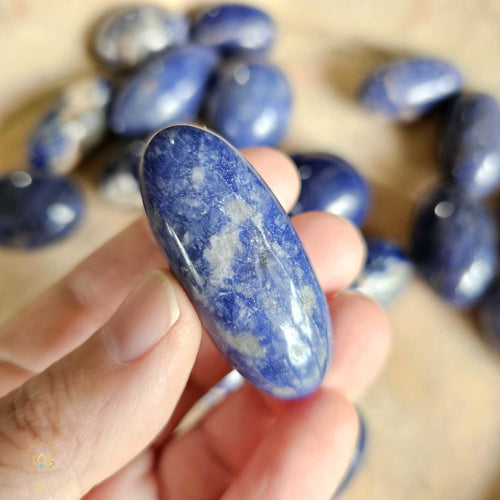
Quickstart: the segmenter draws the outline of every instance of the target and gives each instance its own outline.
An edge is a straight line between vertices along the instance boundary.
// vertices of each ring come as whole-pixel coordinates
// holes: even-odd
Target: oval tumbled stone
[[[140,71],[122,85],[111,105],[109,124],[111,130],[117,134],[127,136],[144,136],[172,123],[190,121],[196,118],[204,96],[205,89],[214,68],[218,61],[218,57],[212,49],[199,45],[189,45],[169,50],[166,54],[159,56],[145,65]]]
[[[362,104],[368,108],[396,120],[407,121],[413,120],[430,110],[442,101],[458,92],[462,85],[462,77],[454,66],[444,61],[431,59],[414,58],[402,60],[383,66],[372,74],[363,84],[359,92],[359,98]]]
[[[36,248],[52,243],[66,236],[75,230],[79,224],[85,212],[85,205],[82,193],[76,184],[69,179],[62,177],[50,177],[36,172],[16,171],[0,178],[0,245],[24,248]]]
[[[274,44],[276,37],[276,26],[274,22],[266,13],[259,9],[251,6],[239,4],[221,4],[209,8],[201,12],[195,20],[192,27],[192,33],[193,39],[200,43],[217,48],[225,55],[234,54],[260,53],[266,51]]]
[[[146,148],[140,174],[141,187],[146,213],[156,238],[167,257],[171,268],[190,297],[212,339],[222,353],[241,374],[262,390],[279,398],[295,398],[309,394],[317,388],[325,374],[331,354],[331,327],[326,300],[306,254],[289,218],[266,184],[242,155],[221,137],[205,129],[188,125],[174,125],[156,133]]]
[[[101,24],[96,34],[94,45],[94,49],[100,60],[110,67],[116,69],[130,69],[145,61],[149,57],[171,46],[187,42],[189,26],[185,15],[174,13],[157,5],[137,5],[122,9],[107,16]]]

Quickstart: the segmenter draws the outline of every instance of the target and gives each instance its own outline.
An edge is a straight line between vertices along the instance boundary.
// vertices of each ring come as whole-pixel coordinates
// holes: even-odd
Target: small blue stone
[[[276,26],[274,22],[266,13],[259,9],[251,6],[238,4],[222,4],[210,8],[202,12],[195,21],[192,27],[192,33],[193,39],[200,43],[217,48],[224,55],[258,53],[262,53],[268,50],[276,41]]]
[[[145,152],[140,175],[141,187],[146,213],[157,240],[167,257],[171,268],[190,297],[212,339],[224,356],[241,374],[261,390],[280,398],[295,398],[307,395],[316,389],[326,373],[331,353],[331,326],[327,303],[307,256],[289,218],[266,184],[242,155],[223,139],[207,130],[195,126],[175,125],[158,132],[150,141]]]
[[[129,69],[135,67],[149,58],[171,46],[183,44],[188,40],[189,25],[187,19],[184,15],[175,13],[156,5],[137,5],[119,10],[110,14],[99,27],[94,43],[94,49],[100,60],[112,69]]]
[[[439,153],[442,164],[450,179],[473,197],[484,197],[490,194],[500,186],[500,107],[494,98],[485,94],[462,94],[452,101],[446,115],[440,139]]]
[[[142,201],[139,184],[139,167],[145,147],[145,142],[138,139],[120,145],[120,146],[111,152],[107,159],[105,168],[100,179],[99,188],[103,197],[117,205],[126,208],[142,208]]]
[[[209,94],[207,116],[214,129],[222,135],[237,148],[256,146],[275,146],[279,144],[286,132],[289,125],[292,105],[292,95],[290,86],[286,77],[275,65],[268,63],[235,62],[227,65],[221,70],[212,90]]]
[[[484,297],[481,301],[480,308],[480,318],[484,337],[490,342],[492,346],[500,352],[500,278],[497,278],[492,284]]]
[[[413,273],[413,266],[406,256],[396,243],[389,240],[369,238],[366,240],[367,246],[367,256],[364,268],[351,287],[352,288],[366,295],[378,303],[383,307],[388,308],[403,292],[408,286],[411,280]]]
[[[490,213],[480,202],[469,197],[455,186],[440,185],[428,193],[418,208],[413,228],[412,255],[415,264],[422,275],[436,292],[448,302],[458,307],[470,306],[476,302],[486,290],[495,274],[497,259],[497,233],[494,221]]]
[[[218,61],[218,57],[212,49],[199,45],[189,45],[175,48],[149,62],[136,74],[122,85],[112,103],[109,122],[110,129],[118,135],[142,137],[166,125],[178,122],[189,122],[196,118],[202,102],[207,84]]]
[[[302,183],[299,199],[291,213],[295,215],[308,211],[325,211],[346,218],[358,226],[362,225],[368,214],[370,203],[370,190],[368,185],[355,169],[354,167],[338,156],[326,153],[299,153],[291,156],[298,168]]]
[[[67,173],[75,167],[85,155],[101,142],[106,133],[106,122],[107,108],[111,98],[112,90],[110,83],[102,78],[88,78],[72,84],[65,89],[57,102],[43,118],[32,134],[28,147],[28,160],[33,170],[54,174],[60,174]]]
[[[78,227],[85,212],[85,204],[83,196],[77,185],[66,177],[50,177],[36,172],[16,171],[0,178],[0,245],[12,247],[27,248],[36,248],[52,243],[70,234]]]
[[[358,435],[355,449],[347,469],[341,482],[332,498],[334,500],[340,497],[340,496],[349,485],[355,476],[364,460],[367,446],[367,430],[365,421],[359,410],[357,410],[358,422]]]
[[[455,67],[444,61],[429,59],[406,59],[384,66],[371,75],[362,85],[359,92],[359,98],[362,104],[368,108],[395,120],[408,121],[414,120],[429,111],[442,101],[457,93],[462,88],[462,77]]]

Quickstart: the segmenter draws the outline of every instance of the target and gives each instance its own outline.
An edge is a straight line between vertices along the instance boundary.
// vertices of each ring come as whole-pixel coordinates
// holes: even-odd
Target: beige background
[[[468,88],[487,90],[500,98],[500,0],[275,0],[266,7],[278,21],[281,34],[275,57],[291,77],[297,98],[293,123],[284,149],[320,149],[339,153],[354,162],[375,187],[374,209],[367,228],[369,233],[392,237],[403,243],[407,240],[412,203],[437,176],[433,154],[436,121],[432,118],[413,126],[396,127],[361,110],[351,98],[362,77],[379,62],[398,53],[432,54],[452,60],[463,70]],[[369,425],[369,449],[365,466],[345,495],[345,499],[440,499],[467,500],[500,499],[500,360],[479,340],[474,317],[453,312],[420,283],[415,283],[390,313],[394,331],[394,348],[383,376],[361,402]],[[25,166],[25,145],[28,132],[46,107],[55,88],[64,81],[96,68],[86,52],[86,38],[93,23],[109,8],[125,3],[115,0],[0,0],[0,171]],[[8,317],[134,218],[136,214],[119,211],[98,198],[91,185],[100,157],[96,154],[76,174],[84,179],[90,203],[89,214],[83,229],[63,243],[34,253],[0,250],[0,322]],[[172,0],[164,3],[176,8],[194,4]]]

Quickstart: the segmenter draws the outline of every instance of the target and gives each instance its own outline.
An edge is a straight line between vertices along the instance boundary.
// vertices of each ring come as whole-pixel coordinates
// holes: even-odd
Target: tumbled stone
[[[370,203],[370,188],[354,167],[338,156],[326,153],[300,153],[291,156],[298,169],[302,183],[299,199],[291,212],[293,216],[306,211],[325,211],[345,218],[357,225],[362,225],[369,211]]]
[[[268,187],[243,156],[222,138],[205,129],[188,125],[175,125],[158,132],[150,141],[145,152],[140,175],[141,188],[146,212],[156,238],[167,257],[171,268],[191,299],[212,339],[222,353],[241,374],[260,389],[280,398],[296,398],[310,393],[316,389],[324,376],[329,362],[331,347],[331,325],[326,301],[307,256],[289,218]]]
[[[193,39],[200,43],[217,48],[225,55],[236,54],[262,53],[267,50],[275,43],[276,35],[276,26],[274,22],[266,13],[259,9],[248,5],[236,4],[220,4],[209,8],[201,12],[195,20],[192,29]]]
[[[475,303],[485,291],[495,274],[497,259],[497,233],[494,221],[488,210],[478,201],[467,196],[456,186],[440,185],[430,191],[418,206],[413,228],[412,247],[412,257],[420,273],[440,296],[453,305],[460,307],[469,306]]]
[[[160,6],[147,4],[133,6],[124,8],[107,16],[98,28],[94,42],[94,50],[100,60],[113,69],[131,69],[156,54],[172,46],[185,43],[188,37],[189,25],[185,16],[181,14],[172,12]]]
[[[414,120],[435,107],[439,103],[455,94],[462,88],[462,77],[454,66],[446,62],[432,59],[415,58],[401,60],[381,67],[365,80],[359,91],[359,98],[362,104],[368,108],[395,120],[408,121]]]
[[[139,184],[139,167],[145,147],[145,141],[136,139],[121,145],[113,150],[109,155],[99,183],[99,189],[104,198],[119,206],[126,208],[142,208],[142,201]]]
[[[239,61],[228,64],[220,71],[212,90],[209,94],[207,116],[210,123],[216,131],[222,135],[237,148],[256,146],[275,146],[279,144],[286,132],[290,121],[292,105],[292,95],[290,86],[286,77],[281,70],[272,64],[264,62],[257,63]]]
[[[352,286],[353,289],[359,291],[386,308],[390,307],[409,285],[413,274],[413,267],[409,260],[397,244],[389,240],[374,238],[369,238],[366,240],[367,246],[367,255],[364,267]]]
[[[70,85],[63,91],[61,97],[43,118],[35,129],[30,139],[28,147],[28,159],[32,169],[43,172],[55,174],[62,174],[68,172],[77,166],[81,159],[97,145],[104,137],[106,133],[106,122],[107,108],[111,98],[112,91],[111,84],[102,78],[87,78]]]
[[[218,57],[212,49],[199,45],[188,45],[175,48],[149,62],[120,87],[111,105],[109,124],[110,129],[117,134],[125,136],[138,137],[144,136],[172,123],[187,122],[195,119],[201,106],[207,84],[218,61]]]
[[[445,117],[440,136],[439,154],[442,165],[450,180],[474,197],[484,197],[490,194],[500,186],[500,106],[494,98],[486,94],[475,93],[459,95],[450,105]]]
[[[480,316],[483,336],[492,346],[500,352],[500,278],[497,278],[492,284],[487,292],[481,301],[480,308]]]
[[[36,172],[16,171],[0,178],[0,245],[12,247],[27,248],[36,248],[52,243],[72,233],[78,226],[85,212],[85,204],[83,196],[77,185],[68,178],[60,177],[52,177]]]

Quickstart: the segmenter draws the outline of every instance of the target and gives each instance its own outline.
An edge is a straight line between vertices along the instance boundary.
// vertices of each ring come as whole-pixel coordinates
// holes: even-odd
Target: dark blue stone
[[[372,238],[368,238],[366,242],[367,244],[367,256],[364,268],[353,284],[352,288],[366,295],[374,300],[383,307],[390,307],[395,300],[400,296],[410,283],[413,272],[413,266],[406,256],[396,243],[389,240]]]
[[[307,256],[289,218],[266,184],[241,154],[220,137],[205,129],[187,125],[175,125],[158,132],[147,145],[140,174],[142,194],[147,215],[157,240],[167,257],[171,268],[190,297],[212,339],[222,353],[239,372],[260,389],[280,398],[295,398],[309,394],[317,388],[326,372],[331,352],[331,328],[327,303]]]
[[[59,174],[65,173],[73,169],[87,153],[91,151],[104,137],[106,133],[106,115],[112,92],[109,82],[101,78],[88,78],[72,84],[65,89],[57,102],[42,119],[32,134],[28,147],[28,159],[32,169],[46,173]]]
[[[51,177],[35,172],[16,171],[0,178],[0,245],[12,247],[29,248],[40,247],[54,242],[73,232],[78,226],[85,212],[85,203],[81,192],[77,185],[67,178],[61,177]]]
[[[214,129],[222,135],[237,148],[256,146],[277,146],[282,139],[289,125],[292,105],[292,95],[290,86],[284,74],[274,65],[269,63],[245,62],[240,61],[228,64],[220,71],[213,88],[209,95],[207,115],[210,122]]]
[[[354,167],[338,156],[326,153],[299,153],[291,156],[297,166],[302,182],[301,190],[298,202],[292,210],[292,216],[307,211],[325,211],[345,218],[357,225],[362,225],[369,211],[370,201],[370,188]]]
[[[145,147],[145,141],[136,139],[121,145],[112,151],[106,161],[106,165],[100,180],[99,187],[101,194],[108,200],[116,204],[125,208],[142,208],[142,201],[139,184],[139,167]]]
[[[450,179],[473,197],[484,197],[490,194],[500,186],[500,107],[493,97],[485,94],[462,94],[452,101],[446,114],[440,137],[439,153],[441,162]]]
[[[437,293],[447,301],[459,307],[473,305],[485,291],[495,274],[497,258],[497,233],[492,216],[480,202],[467,196],[458,187],[442,185],[435,188],[426,195],[418,208],[413,228],[412,257],[419,271]]]
[[[196,118],[202,102],[206,86],[218,61],[218,57],[212,49],[199,45],[189,45],[172,49],[148,63],[119,89],[111,107],[109,126],[116,134],[127,136],[144,136],[166,125],[178,122],[189,122]]]
[[[429,59],[405,59],[383,66],[372,74],[362,85],[359,92],[359,98],[362,104],[372,110],[385,115],[392,119],[406,121],[414,120],[460,90],[462,85],[462,77],[455,67],[444,61]]]
[[[181,14],[172,12],[157,5],[137,5],[119,10],[110,14],[99,27],[94,43],[94,49],[100,60],[113,69],[131,69],[147,59],[171,46],[183,44],[187,41],[189,29],[187,18]]]
[[[480,308],[480,316],[483,335],[490,343],[492,346],[500,352],[500,278],[497,278],[492,284],[487,292],[481,301]]]
[[[332,498],[332,500],[339,498],[354,478],[360,467],[364,459],[366,453],[367,437],[367,430],[365,421],[359,410],[357,410],[358,420],[358,435],[355,449],[350,461],[348,468],[341,482]]]
[[[236,54],[261,53],[267,50],[274,44],[276,37],[276,27],[274,22],[265,12],[252,6],[237,4],[222,4],[211,7],[200,14],[195,21],[192,27],[192,33],[193,39],[200,43],[217,48],[225,55]]]

